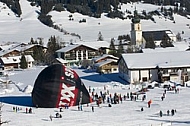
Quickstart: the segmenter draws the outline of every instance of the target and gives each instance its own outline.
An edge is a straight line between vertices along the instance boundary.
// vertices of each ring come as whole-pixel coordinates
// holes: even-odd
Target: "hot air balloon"
[[[91,102],[91,99],[89,93],[86,88],[84,84],[81,80],[78,75],[74,70],[67,67],[61,64],[54,64],[52,65],[47,67],[40,72],[36,80],[35,81],[34,87],[32,91],[32,101],[34,106],[36,106],[46,108],[55,108],[69,106],[74,106],[82,104],[87,104]]]

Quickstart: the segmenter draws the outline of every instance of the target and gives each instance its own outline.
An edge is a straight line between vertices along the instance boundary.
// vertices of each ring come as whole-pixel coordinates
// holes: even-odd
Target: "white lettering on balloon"
[[[65,75],[68,77],[74,78],[74,74],[72,70],[66,67],[65,68]]]
[[[75,86],[68,87],[68,86],[63,83],[62,84],[61,95],[59,103],[59,106],[64,106],[66,104],[71,102],[71,98],[74,99],[75,95],[72,91],[76,90],[75,89]]]

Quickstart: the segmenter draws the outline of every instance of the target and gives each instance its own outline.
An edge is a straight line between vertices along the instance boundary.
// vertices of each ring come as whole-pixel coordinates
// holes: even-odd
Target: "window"
[[[168,69],[163,69],[163,74],[168,74]]]
[[[147,77],[143,77],[142,80],[143,82],[147,81]]]
[[[187,72],[187,68],[183,68],[182,71],[183,72]]]

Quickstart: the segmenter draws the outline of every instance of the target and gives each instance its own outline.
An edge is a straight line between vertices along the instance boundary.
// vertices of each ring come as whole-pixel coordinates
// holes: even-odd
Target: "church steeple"
[[[136,8],[135,6],[134,17],[132,19],[132,23],[140,23],[140,18],[138,17],[138,13],[136,9]]]
[[[131,41],[132,45],[135,45],[137,47],[142,47],[143,45],[142,31],[141,26],[140,19],[138,15],[138,13],[136,9],[136,8],[135,6],[134,15],[131,21],[132,21],[131,26]]]

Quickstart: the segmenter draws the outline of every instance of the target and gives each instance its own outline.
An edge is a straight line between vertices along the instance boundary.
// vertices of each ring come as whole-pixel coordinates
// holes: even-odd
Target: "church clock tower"
[[[140,20],[140,18],[138,18],[137,12],[136,8],[134,12],[134,17],[132,18],[131,29],[131,43],[132,45],[136,45],[137,47],[141,47],[143,43],[142,32]]]

